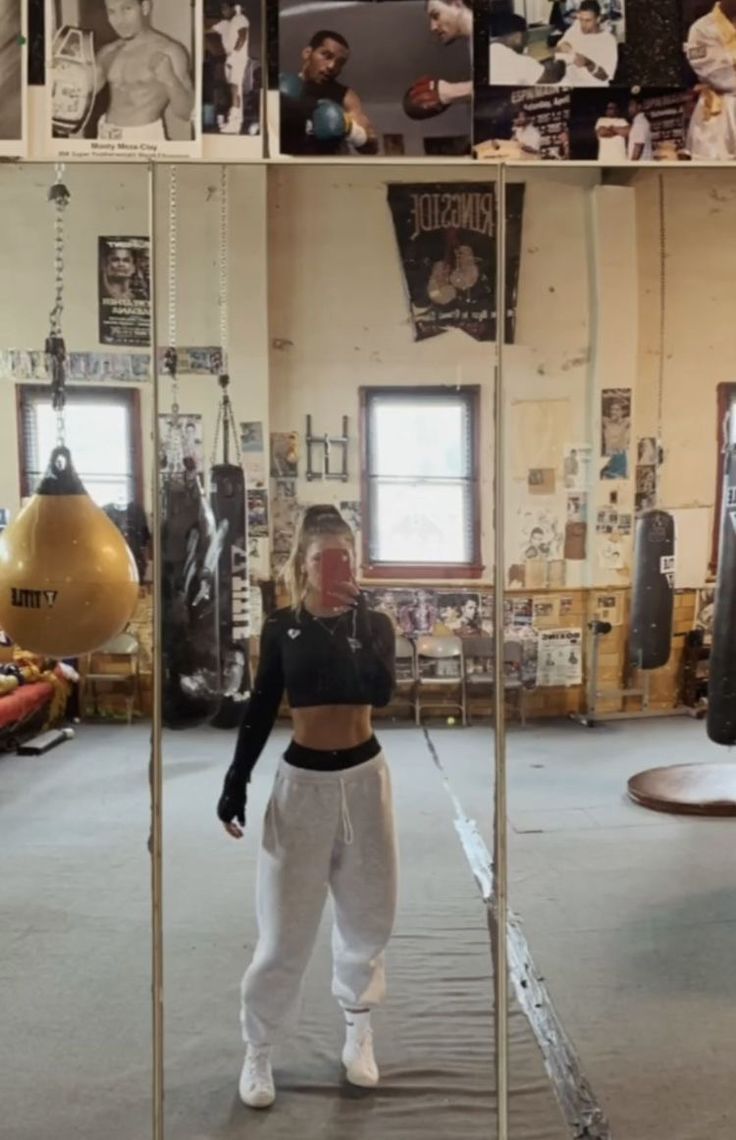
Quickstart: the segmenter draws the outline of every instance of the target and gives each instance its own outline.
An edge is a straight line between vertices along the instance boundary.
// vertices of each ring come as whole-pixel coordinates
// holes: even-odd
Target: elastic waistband
[[[367,771],[379,766],[382,759],[382,748],[376,737],[372,735],[370,739],[352,748],[337,750],[322,750],[312,749],[292,741],[281,759],[280,769],[291,778],[327,781],[360,777]]]

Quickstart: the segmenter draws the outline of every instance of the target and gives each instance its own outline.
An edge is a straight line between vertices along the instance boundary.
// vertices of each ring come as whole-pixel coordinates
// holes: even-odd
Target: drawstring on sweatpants
[[[345,782],[341,777],[340,781],[341,797],[341,810],[344,841],[347,846],[353,843],[354,834],[348,806]]]

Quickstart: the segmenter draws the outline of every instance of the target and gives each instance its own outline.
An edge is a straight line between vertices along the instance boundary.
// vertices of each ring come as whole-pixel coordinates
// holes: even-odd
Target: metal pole
[[[152,948],[153,1088],[153,1140],[164,1140],[164,1025],[163,980],[162,781],[162,593],[161,494],[159,449],[158,445],[159,399],[156,272],[155,267],[156,239],[156,167],[152,162],[148,168],[150,257],[151,277],[151,308],[150,331],[153,389],[152,526],[153,576],[153,677],[153,715],[151,736],[150,785],[151,819],[149,846],[151,865]]]
[[[492,925],[494,942],[495,1048],[497,1105],[497,1140],[508,1140],[508,994],[507,927],[508,895],[506,753],[504,650],[504,590],[505,574],[504,519],[505,500],[504,493],[504,410],[503,357],[506,317],[506,168],[502,165],[498,169],[496,223],[496,357],[494,399],[494,709],[495,735],[494,845],[494,888],[492,902],[495,920]]]

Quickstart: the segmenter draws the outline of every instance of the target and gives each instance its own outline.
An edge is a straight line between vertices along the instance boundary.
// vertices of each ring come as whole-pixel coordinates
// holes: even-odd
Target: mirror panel
[[[726,752],[708,739],[704,722],[709,678],[728,678],[728,657],[711,665],[714,576],[720,526],[723,431],[730,405],[732,326],[720,313],[736,266],[732,249],[721,239],[731,214],[734,175],[726,170],[617,170],[509,171],[509,181],[525,187],[525,220],[517,303],[517,337],[504,347],[506,481],[506,698],[514,723],[508,741],[510,872],[512,985],[525,1004],[568,1122],[586,1120],[594,1134],[684,1138],[704,1129],[724,1137],[726,1070],[719,1060],[729,1035],[722,997],[729,984],[727,944],[733,916],[725,870],[728,821],[682,814],[733,810],[734,775]],[[716,727],[709,709],[708,732],[731,732],[722,715]]]
[[[4,1118],[16,1140],[50,1134],[130,1140],[150,1134],[151,1092],[149,796],[148,779],[152,663],[150,532],[151,443],[150,273],[148,172],[144,169],[78,166],[60,170],[41,164],[0,167],[0,212],[4,220],[0,325],[0,555],[5,634],[0,641],[0,953],[3,981],[3,1057],[0,1092]],[[88,495],[65,492],[57,469],[43,495],[35,494],[60,435],[43,354],[55,299],[61,302],[54,325],[66,344],[64,439]],[[69,191],[59,247],[55,247],[55,207],[48,190],[61,184]],[[116,544],[123,563],[111,568],[108,554]],[[42,507],[32,526],[21,520]]]

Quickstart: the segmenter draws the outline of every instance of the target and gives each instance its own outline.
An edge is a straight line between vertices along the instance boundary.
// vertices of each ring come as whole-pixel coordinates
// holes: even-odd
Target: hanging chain
[[[177,167],[173,164],[169,168],[168,287],[168,347],[165,354],[164,370],[170,378],[172,386],[172,402],[166,442],[166,461],[169,474],[180,473],[184,470],[184,450],[180,417],[177,350],[177,248],[178,230]]]
[[[221,372],[226,374],[229,370],[228,352],[229,346],[229,318],[228,309],[229,291],[228,287],[229,279],[229,251],[228,246],[229,214],[228,175],[227,167],[223,164],[221,168],[220,209],[219,275],[219,302],[220,344],[222,355]]]
[[[69,190],[64,183],[65,167],[63,163],[55,165],[55,182],[50,188],[48,197],[54,206],[54,304],[49,315],[49,334],[46,341],[46,366],[51,378],[52,405],[56,415],[57,444],[62,448],[65,444],[65,427],[64,410],[66,398],[67,361],[62,329],[64,306],[65,270],[65,235],[64,214],[70,198]]]
[[[223,394],[219,406],[212,453],[212,464],[218,463],[217,454],[221,429],[224,437],[224,463],[230,462],[229,452],[231,435],[234,444],[237,462],[240,463],[240,445],[228,389],[230,381],[229,373],[229,191],[227,166],[221,166],[220,195],[219,270],[219,289],[218,298],[220,337],[219,383]]]
[[[658,178],[659,188],[659,227],[660,283],[659,342],[659,363],[657,417],[657,441],[659,445],[661,439],[663,416],[663,404],[665,361],[666,284],[666,232],[664,179],[661,173]]]

